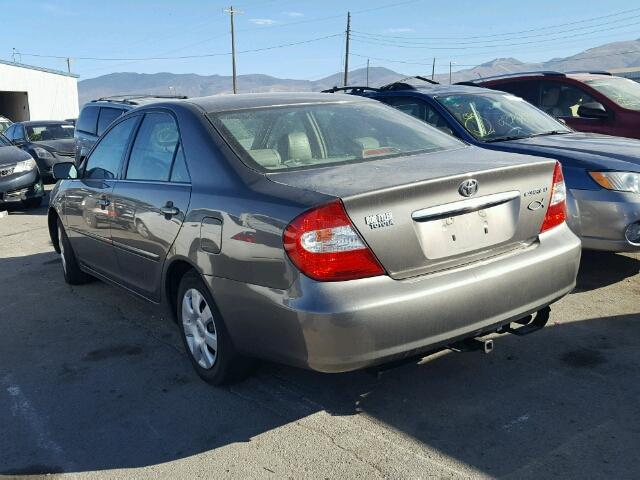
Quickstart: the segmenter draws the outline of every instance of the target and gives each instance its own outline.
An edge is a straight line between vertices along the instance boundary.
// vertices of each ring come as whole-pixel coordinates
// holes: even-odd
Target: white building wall
[[[77,118],[79,110],[78,106],[77,77],[68,75],[10,64],[0,63],[0,92],[27,92],[29,116],[31,120],[61,120],[69,118]]]

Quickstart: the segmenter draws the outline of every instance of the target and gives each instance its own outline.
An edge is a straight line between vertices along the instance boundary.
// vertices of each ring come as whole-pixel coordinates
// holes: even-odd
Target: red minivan
[[[632,80],[602,72],[582,73],[531,72],[474,80],[475,85],[508,92],[525,99],[547,113],[562,120],[574,130],[634,138],[640,138],[640,84]]]

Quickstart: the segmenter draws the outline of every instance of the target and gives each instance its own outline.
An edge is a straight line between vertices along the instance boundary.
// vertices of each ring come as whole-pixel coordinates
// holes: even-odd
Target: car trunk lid
[[[538,236],[545,214],[550,193],[555,161],[518,155],[467,148],[459,150],[335,166],[327,168],[267,174],[272,181],[336,196],[341,199],[352,222],[392,278],[401,279],[454,267],[484,259],[531,244]],[[461,193],[461,184],[469,179],[477,182],[477,191],[468,197]]]

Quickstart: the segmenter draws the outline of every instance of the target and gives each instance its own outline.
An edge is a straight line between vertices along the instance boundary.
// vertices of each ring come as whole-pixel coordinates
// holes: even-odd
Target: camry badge
[[[461,195],[466,197],[470,197],[476,194],[478,190],[479,185],[477,180],[473,179],[468,179],[459,184],[458,190]]]

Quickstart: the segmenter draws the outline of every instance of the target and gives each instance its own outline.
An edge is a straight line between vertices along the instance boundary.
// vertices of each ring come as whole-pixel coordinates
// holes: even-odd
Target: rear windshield
[[[208,113],[209,118],[245,162],[265,170],[287,170],[341,163],[371,160],[458,148],[463,145],[460,141],[397,110],[381,104],[365,102],[347,102],[260,108],[237,111]]]
[[[74,126],[70,124],[49,124],[45,125],[31,125],[25,127],[29,141],[42,141],[64,139],[69,139],[74,137]]]

